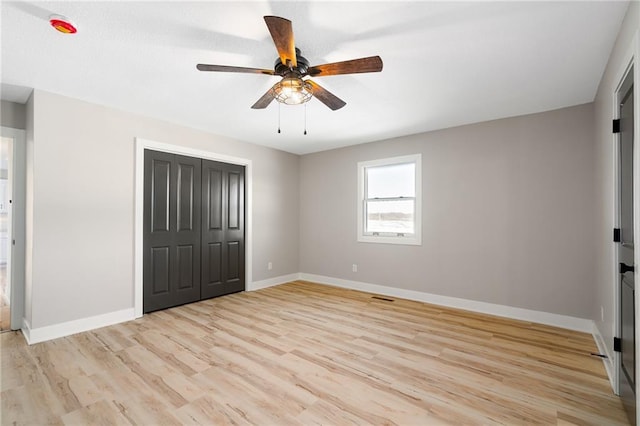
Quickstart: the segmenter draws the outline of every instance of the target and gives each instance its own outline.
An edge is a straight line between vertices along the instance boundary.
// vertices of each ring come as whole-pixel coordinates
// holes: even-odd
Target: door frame
[[[616,85],[611,95],[613,118],[619,119],[619,105],[618,94],[624,81],[633,66],[634,108],[634,150],[633,154],[634,164],[633,176],[634,218],[634,234],[640,242],[640,135],[640,95],[637,88],[640,81],[640,63],[635,59],[640,57],[640,31],[637,31],[632,39],[631,45],[624,57],[623,64],[616,76]],[[617,266],[619,262],[617,249],[614,249],[613,257],[614,291],[614,336],[618,337],[621,335],[620,276]],[[620,224],[619,195],[620,186],[619,175],[619,153],[620,134],[613,134],[614,158],[613,170],[614,174],[614,228],[618,228]],[[613,352],[613,372],[612,383],[614,392],[619,395],[621,382],[619,373],[621,361],[621,352]],[[639,348],[640,342],[640,324],[636,324],[635,340],[636,366],[635,364],[636,375],[640,370]],[[634,303],[635,307],[635,318],[640,320],[640,291],[636,291]],[[640,425],[640,392],[636,388],[636,424]],[[640,265],[640,248],[634,251],[634,266]],[[636,283],[640,282],[640,271],[636,270],[633,275]],[[607,342],[608,346],[614,342]]]
[[[245,291],[252,290],[252,179],[252,160],[213,152],[159,142],[135,137],[135,202],[134,235],[134,314],[135,318],[143,317],[143,236],[144,230],[143,226],[144,198],[144,150],[148,149],[168,153],[188,156],[233,164],[245,166]]]
[[[25,300],[25,227],[26,209],[25,205],[26,199],[26,130],[1,126],[0,133],[3,137],[13,138],[12,157],[12,194],[11,217],[11,238],[15,243],[10,242],[10,265],[8,271],[11,275],[10,280],[10,308],[11,330],[22,329],[23,323]]]

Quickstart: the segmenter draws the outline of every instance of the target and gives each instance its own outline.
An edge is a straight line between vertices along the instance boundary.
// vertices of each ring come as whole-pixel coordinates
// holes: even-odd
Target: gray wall
[[[32,215],[31,254],[27,293],[31,298],[27,313],[32,329],[112,312],[133,307],[134,281],[134,141],[135,137],[253,160],[253,280],[258,280],[298,272],[298,156],[251,144],[241,142],[168,123],[37,90],[33,93],[33,136],[28,154],[28,166],[32,175],[28,182],[33,197],[28,208]],[[267,261],[273,261],[274,269],[267,272]]]
[[[302,156],[300,166],[300,271],[326,276],[579,317],[590,318],[592,313],[594,242],[593,233],[594,171],[593,105],[589,104],[555,111],[494,121],[372,143]],[[423,246],[404,246],[356,242],[356,162],[362,161],[422,152],[423,198]],[[352,263],[358,264],[358,273],[351,272]]]
[[[597,150],[595,185],[597,202],[595,212],[596,224],[595,228],[597,252],[595,267],[595,278],[596,282],[594,303],[591,316],[609,348],[610,354],[613,354],[615,299],[614,245],[611,239],[614,225],[614,205],[615,201],[614,190],[614,140],[611,131],[611,121],[613,117],[613,94],[618,83],[619,74],[626,66],[626,56],[633,47],[633,39],[640,27],[640,3],[631,2],[599,87],[595,101],[595,134]],[[601,317],[601,306],[604,311],[604,322]],[[640,65],[636,57],[636,67]]]
[[[0,104],[0,126],[7,127],[18,129],[25,130],[27,121],[26,105],[2,100]]]

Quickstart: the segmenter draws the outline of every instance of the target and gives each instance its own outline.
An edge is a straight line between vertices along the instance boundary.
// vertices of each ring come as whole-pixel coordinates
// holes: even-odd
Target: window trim
[[[367,161],[362,161],[357,163],[357,191],[358,195],[357,204],[357,242],[392,244],[413,245],[422,245],[422,179],[421,169],[422,163],[421,154],[408,155]],[[371,167],[386,166],[400,164],[407,164],[409,163],[415,164],[415,198],[413,196],[415,209],[414,222],[414,233],[406,236],[390,235],[391,234],[373,235],[365,234],[364,230],[365,226],[365,217],[364,219],[366,197],[365,199],[366,189],[365,169]]]

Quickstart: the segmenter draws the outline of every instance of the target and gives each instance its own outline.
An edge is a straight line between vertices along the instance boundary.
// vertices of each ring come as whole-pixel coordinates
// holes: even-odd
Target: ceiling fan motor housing
[[[306,74],[309,68],[309,61],[301,55],[301,50],[295,47],[297,66],[293,68],[293,72],[294,72],[302,76]],[[275,62],[274,66],[274,70],[277,75],[284,76],[291,73],[292,71],[285,63],[284,65],[279,57]]]

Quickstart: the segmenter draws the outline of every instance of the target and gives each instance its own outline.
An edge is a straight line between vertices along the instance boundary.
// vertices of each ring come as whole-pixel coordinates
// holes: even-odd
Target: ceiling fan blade
[[[330,92],[320,86],[316,83],[311,80],[304,80],[311,85],[312,89],[313,97],[315,97],[323,103],[332,110],[337,110],[345,106],[346,104],[345,102]]]
[[[271,88],[250,108],[255,109],[263,109],[265,108],[275,99],[273,93],[273,88]]]
[[[297,66],[294,37],[291,21],[277,16],[263,16],[269,30],[281,60],[282,64],[293,67]]]
[[[312,76],[325,76],[345,74],[359,73],[380,72],[384,66],[382,60],[378,55],[369,57],[357,59],[314,66],[309,68],[306,74]]]
[[[231,66],[202,64],[197,64],[197,69],[201,71],[226,72],[249,73],[255,73],[269,75],[273,75],[275,74],[273,70],[252,68]]]

